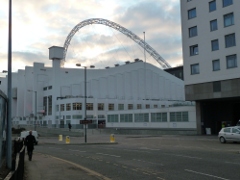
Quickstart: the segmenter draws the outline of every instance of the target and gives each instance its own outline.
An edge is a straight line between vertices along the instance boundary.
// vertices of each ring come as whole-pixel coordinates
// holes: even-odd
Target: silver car
[[[240,128],[239,126],[236,126],[232,127],[228,127],[222,128],[218,135],[218,137],[221,143],[226,143],[227,141],[236,142],[240,142]]]

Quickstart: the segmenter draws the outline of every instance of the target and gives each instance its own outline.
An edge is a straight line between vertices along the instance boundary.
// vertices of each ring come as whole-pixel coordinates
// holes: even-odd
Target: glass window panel
[[[216,19],[211,21],[210,22],[210,30],[213,31],[217,30],[218,29],[217,20]]]
[[[225,38],[225,44],[226,48],[231,47],[236,45],[235,38],[235,34],[228,34],[230,35],[226,35]]]
[[[216,40],[212,40],[211,42],[212,50],[213,51],[219,50],[219,44],[217,38]]]
[[[234,24],[234,17],[233,13],[228,14],[224,15],[224,27],[230,26]]]
[[[220,61],[218,60],[214,60],[212,61],[213,71],[217,71],[220,70]]]
[[[209,2],[209,11],[211,12],[216,10],[216,0]]]
[[[227,63],[227,68],[232,68],[237,67],[237,59],[236,55],[231,55],[226,57]]]
[[[188,11],[188,19],[191,19],[197,16],[196,13],[196,8],[194,8],[189,10]]]

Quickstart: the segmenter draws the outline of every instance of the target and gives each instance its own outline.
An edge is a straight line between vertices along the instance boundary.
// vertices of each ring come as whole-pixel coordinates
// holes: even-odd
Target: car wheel
[[[221,143],[225,143],[226,141],[224,137],[220,137],[220,141]]]

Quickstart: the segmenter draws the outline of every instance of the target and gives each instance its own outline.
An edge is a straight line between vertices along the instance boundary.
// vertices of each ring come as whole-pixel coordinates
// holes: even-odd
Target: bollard
[[[59,141],[62,141],[62,135],[59,135]]]
[[[110,141],[111,143],[115,142],[115,139],[114,134],[111,134],[110,137]]]
[[[66,136],[66,144],[69,144],[70,142],[70,137],[68,136]]]

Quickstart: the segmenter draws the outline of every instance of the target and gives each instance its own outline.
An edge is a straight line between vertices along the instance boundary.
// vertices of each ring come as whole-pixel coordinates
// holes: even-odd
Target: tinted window
[[[215,0],[210,2],[209,3],[209,11],[212,12],[210,11],[215,11],[216,9],[216,1]]]
[[[233,0],[223,0],[223,7],[229,6],[229,5],[233,4]]]
[[[226,128],[225,127],[224,132],[229,133],[230,133],[231,128]]]
[[[234,24],[234,17],[233,13],[229,13],[229,14],[224,15],[224,27],[230,26]]]
[[[234,128],[232,128],[232,132],[234,133],[238,133],[239,135],[240,131],[238,129]]]
[[[192,18],[196,17],[196,8],[193,9],[189,10],[188,11],[188,19],[192,19]]]
[[[217,20],[216,19],[211,21],[210,22],[210,30],[213,31],[217,30],[218,28],[217,24]]]

